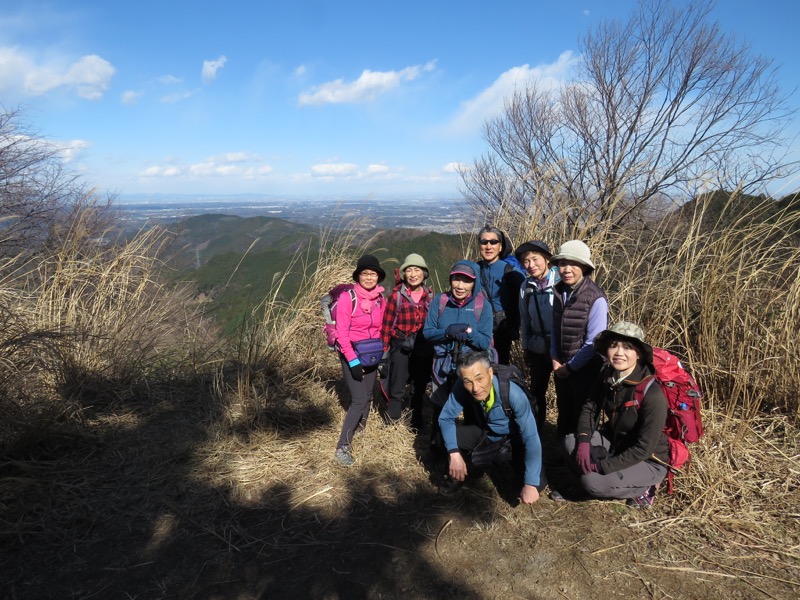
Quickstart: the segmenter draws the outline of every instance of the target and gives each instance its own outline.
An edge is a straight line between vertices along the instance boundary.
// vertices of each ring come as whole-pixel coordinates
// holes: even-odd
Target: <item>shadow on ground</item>
[[[377,490],[393,484],[389,475],[369,469],[350,470],[345,490],[338,490],[339,508],[331,518],[309,506],[288,504],[291,490],[283,483],[266,488],[258,502],[237,500],[227,484],[210,485],[207,478],[198,477],[197,449],[210,442],[220,417],[205,384],[157,401],[98,402],[100,409],[85,408],[86,428],[29,445],[12,456],[5,456],[0,469],[0,515],[3,532],[3,578],[6,597],[18,599],[63,598],[383,598],[404,597],[471,598],[479,595],[442,569],[420,546],[430,546],[453,506],[436,496],[434,487],[404,488],[391,503]],[[329,428],[332,416],[300,405],[294,410],[282,403],[272,411],[265,409],[255,426],[272,428],[286,443],[307,438],[316,429]],[[489,509],[473,501],[468,512],[476,516]],[[248,426],[231,427],[231,435],[246,436]]]

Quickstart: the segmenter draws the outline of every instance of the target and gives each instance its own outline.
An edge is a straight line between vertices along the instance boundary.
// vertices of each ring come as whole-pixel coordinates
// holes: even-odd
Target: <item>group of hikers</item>
[[[554,255],[543,240],[527,241],[514,250],[504,231],[487,225],[478,232],[479,261],[459,260],[449,270],[449,290],[435,295],[428,284],[429,269],[423,256],[409,253],[398,270],[398,282],[387,296],[381,284],[387,276],[375,255],[360,256],[352,275],[354,283],[332,307],[334,337],[350,399],[334,457],[340,466],[353,466],[352,440],[367,424],[376,377],[381,376],[387,402],[383,416],[388,423],[402,422],[406,387],[412,383],[407,423],[418,432],[423,428],[423,405],[426,389],[431,384],[431,444],[448,464],[438,490],[443,494],[455,493],[468,477],[478,476],[491,467],[511,463],[521,503],[535,503],[545,485],[540,432],[546,421],[546,391],[553,376],[557,411],[555,453],[561,454],[585,493],[595,498],[624,499],[632,507],[649,507],[669,468],[669,443],[664,431],[669,404],[659,385],[648,385],[641,400],[641,383],[654,375],[653,352],[638,324],[622,321],[608,328],[608,303],[604,291],[591,279],[595,268],[589,247],[580,240],[565,241]],[[528,377],[510,364],[512,342],[520,339]],[[550,497],[558,501],[565,497],[551,486]]]

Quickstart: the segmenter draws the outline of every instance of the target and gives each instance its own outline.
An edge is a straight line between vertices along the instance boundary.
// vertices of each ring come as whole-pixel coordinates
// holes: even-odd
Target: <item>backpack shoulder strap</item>
[[[655,377],[651,375],[635,386],[633,396],[632,404],[638,411],[649,389],[656,381]]]
[[[497,364],[493,364],[493,369],[498,381],[498,390],[502,407],[505,414],[510,420],[514,421],[514,416],[510,401],[510,389],[512,378],[511,374],[506,366]]]
[[[348,290],[351,301],[352,307],[351,316],[354,315],[357,307],[357,299],[355,291],[352,287]]]
[[[498,374],[498,383],[500,399],[503,410],[505,414],[508,418],[513,420],[514,417],[510,402],[510,378]]]
[[[446,307],[448,300],[447,293],[441,293],[438,300],[439,306],[438,313],[439,317],[441,317]]]
[[[480,321],[480,317],[484,307],[486,296],[483,290],[479,290],[475,297],[474,302],[474,313],[479,324]]]

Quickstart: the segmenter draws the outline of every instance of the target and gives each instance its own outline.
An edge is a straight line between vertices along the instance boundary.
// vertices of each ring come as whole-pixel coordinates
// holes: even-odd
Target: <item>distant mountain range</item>
[[[178,280],[189,281],[196,285],[198,292],[211,302],[210,306],[217,321],[230,331],[239,326],[243,318],[272,291],[278,276],[286,272],[296,252],[310,250],[310,257],[318,256],[320,227],[265,216],[245,217],[222,214],[204,214],[179,220],[173,224],[177,235],[169,263],[175,268],[174,277]],[[431,274],[430,281],[438,292],[447,286],[449,270],[453,263],[461,257],[469,236],[465,234],[446,234],[418,229],[394,228],[365,228],[362,235],[375,239],[368,251],[378,256],[388,276],[383,286],[390,290],[394,282],[394,271],[409,253],[415,252],[426,258]],[[292,273],[281,283],[280,296],[288,297],[299,289],[301,273]]]

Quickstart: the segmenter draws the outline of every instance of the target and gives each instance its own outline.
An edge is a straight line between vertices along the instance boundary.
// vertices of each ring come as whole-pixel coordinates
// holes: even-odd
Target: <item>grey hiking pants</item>
[[[372,393],[377,373],[376,367],[364,371],[363,381],[356,381],[352,376],[350,369],[346,360],[340,356],[344,379],[350,392],[351,402],[347,410],[339,439],[337,443],[337,448],[351,444],[355,432],[358,427],[365,429],[371,406]]]
[[[650,487],[661,483],[667,475],[667,468],[651,461],[643,461],[625,469],[606,474],[592,472],[580,476],[580,482],[585,491],[593,497],[602,498],[625,499],[641,496]],[[566,459],[571,467],[575,467],[574,449],[577,442],[574,433],[564,437],[564,446],[566,453]],[[595,446],[602,446],[608,450],[611,443],[596,430],[591,438],[591,444]]]

